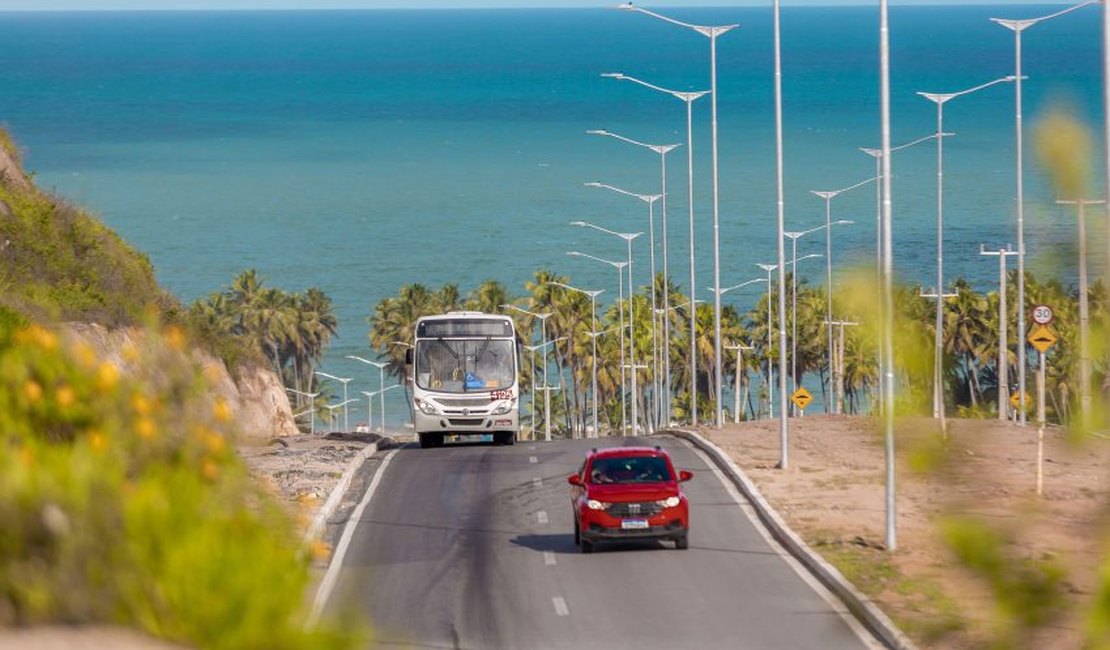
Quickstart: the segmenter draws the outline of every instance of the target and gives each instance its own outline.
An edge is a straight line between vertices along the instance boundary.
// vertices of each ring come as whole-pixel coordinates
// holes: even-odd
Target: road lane
[[[862,639],[820,593],[796,572],[748,518],[702,458],[682,441],[661,435],[649,441],[667,447],[679,468],[693,470],[696,478],[684,486],[691,503],[690,551],[676,551],[668,541],[602,546],[592,555],[580,554],[572,539],[573,527],[566,476],[575,470],[591,445],[644,444],[626,439],[521,443],[513,447],[472,446],[401,450],[395,457],[353,536],[336,589],[325,612],[332,614],[351,607],[373,621],[377,647],[386,648],[670,648],[865,648],[879,645]]]

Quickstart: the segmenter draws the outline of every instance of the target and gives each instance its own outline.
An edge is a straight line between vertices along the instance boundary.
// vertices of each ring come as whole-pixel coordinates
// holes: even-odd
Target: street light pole
[[[1006,279],[1006,257],[1018,254],[1008,244],[1006,248],[995,251],[988,251],[981,243],[980,250],[980,255],[987,256],[999,256],[999,338],[997,374],[998,378],[998,420],[1008,420],[1008,410],[1007,401],[1009,397],[1007,335],[1008,317]]]
[[[692,107],[693,102],[711,91],[681,92],[663,88],[621,73],[603,73],[603,77],[629,81],[654,90],[668,94],[686,103],[688,206],[690,289],[690,304],[696,304],[695,244],[693,170]],[[696,343],[696,309],[690,309],[690,332],[691,422],[693,426],[697,426],[697,401],[696,388],[697,366]],[[673,397],[671,379],[669,354],[670,344],[668,320],[666,337],[668,354],[665,366],[666,381],[667,411],[669,415],[673,414]]]
[[[371,365],[377,367],[380,372],[380,382],[379,386],[381,419],[382,423],[381,430],[384,435],[386,426],[385,415],[384,386],[384,369],[388,364],[369,360],[355,355],[347,355],[347,358]],[[369,409],[370,405],[368,403],[368,419],[369,421]],[[370,423],[368,422],[368,427]]]
[[[839,195],[878,180],[876,176],[841,189],[829,191],[823,191],[811,190],[812,193],[825,201],[826,259],[826,290],[827,306],[826,321],[832,323],[832,281],[831,228],[833,224],[831,220],[831,201]],[[832,327],[830,323],[827,327],[827,352],[830,371],[830,385],[833,380],[831,376],[832,364]],[[835,401],[831,412],[836,413]],[[828,405],[826,405],[826,412],[829,412]]]
[[[598,411],[597,388],[597,359],[596,336],[591,336],[592,346],[592,361],[591,365],[592,371],[591,391],[592,395],[591,399],[593,408],[593,437],[598,437]],[[591,334],[597,331],[596,308],[596,300],[597,296],[604,292],[601,290],[585,290],[578,288],[559,282],[549,282],[549,283],[563,288],[567,290],[584,294],[590,297],[591,303],[591,315],[592,319],[591,328]]]
[[[1015,91],[1016,179],[1017,229],[1018,249],[1017,338],[1019,385],[1019,421],[1023,426],[1026,422],[1025,403],[1026,371],[1026,334],[1024,262],[1025,254],[1024,231],[1024,202],[1022,88],[1022,32],[1034,25],[1071,12],[1089,5],[1096,4],[1101,0],[1088,0],[1057,12],[1037,18],[1021,20],[990,18],[991,21],[1011,30],[1014,34],[1015,62]]]
[[[883,401],[886,459],[886,545],[888,550],[893,551],[897,548],[896,533],[894,437],[893,302],[892,215],[892,167],[890,141],[890,62],[888,0],[880,0],[880,97],[882,160],[882,284],[882,345],[883,355],[880,373],[883,377]]]
[[[741,344],[726,346],[727,349],[736,351],[736,369],[734,391],[734,424],[740,423],[740,415],[741,401],[740,397],[741,389],[741,373],[743,373],[743,351],[749,351],[754,349],[754,346],[745,346]]]
[[[547,385],[547,353],[545,349],[543,356],[543,386],[545,390],[544,405],[544,413],[545,441],[551,441],[550,426],[550,402],[549,398],[550,392],[546,390]],[[546,345],[546,320],[553,314],[552,312],[538,313],[533,312],[508,303],[499,305],[503,309],[510,309],[537,318],[541,319],[541,337],[542,345]],[[535,390],[535,382],[533,376],[533,386]]]
[[[309,393],[286,387],[286,391],[305,397],[309,398],[309,408],[307,411],[294,415],[294,419],[298,415],[308,413],[310,417],[310,434],[315,435],[315,408],[314,399],[321,393]]]
[[[621,238],[627,243],[627,268],[629,292],[629,359],[631,365],[636,366],[634,327],[634,293],[632,277],[632,241],[643,234],[642,232],[634,233],[620,233],[583,221],[574,221],[571,225],[586,227]],[[638,401],[636,372],[632,372],[631,383],[632,402],[631,406],[632,434],[636,436],[636,428],[638,424]]]
[[[717,37],[740,26],[736,24],[713,26],[704,26],[685,23],[636,6],[630,2],[619,5],[621,9],[639,12],[670,23],[693,30],[710,39],[711,116],[713,222],[714,262],[714,288],[720,288],[720,243],[719,220],[718,128],[717,109],[717,63],[716,59]],[[721,387],[721,316],[720,293],[715,293],[714,316],[715,390],[715,425],[719,430],[722,426]]]
[[[1091,401],[1090,379],[1091,369],[1089,338],[1089,313],[1085,211],[1087,205],[1106,205],[1106,200],[1074,199],[1076,200],[1056,200],[1057,205],[1077,205],[1079,250],[1079,344],[1080,348],[1079,363],[1079,378],[1081,402],[1081,412],[1085,426],[1090,426]]]
[[[571,256],[583,257],[611,265],[617,269],[618,281],[618,288],[619,338],[620,356],[621,366],[620,370],[621,424],[621,436],[626,435],[626,429],[627,425],[626,416],[627,409],[626,404],[624,363],[625,359],[624,337],[625,335],[623,305],[624,300],[623,293],[623,269],[627,262],[616,262],[576,251],[569,251],[566,255]]]
[[[344,394],[344,401],[342,404],[344,407],[344,430],[349,432],[349,426],[347,405],[353,400],[347,400],[347,384],[354,378],[342,378],[320,371],[313,371],[316,375],[341,382],[343,386]]]
[[[918,91],[917,94],[936,105],[937,122],[936,137],[937,182],[936,203],[936,239],[937,243],[936,264],[936,290],[938,294],[943,293],[943,193],[944,189],[943,154],[943,110],[946,103],[954,98],[973,93],[1001,83],[1014,82],[1014,76],[1006,76],[962,91],[951,93],[933,93]],[[946,430],[944,411],[945,407],[941,382],[942,375],[944,299],[937,298],[935,322],[933,413],[935,418],[941,421],[942,431]]]
[[[772,313],[771,302],[772,298],[771,287],[771,274],[779,265],[763,264],[759,263],[758,266],[767,272],[767,325],[767,351],[766,355],[767,365],[768,412],[769,419],[774,419],[773,396],[773,381],[771,356],[772,346]]]
[[[654,419],[658,417],[658,399],[659,395],[658,384],[659,377],[656,323],[655,319],[656,305],[655,280],[656,273],[654,229],[654,213],[653,208],[655,201],[663,198],[663,194],[649,195],[634,193],[602,182],[587,182],[584,186],[602,188],[642,200],[649,205],[649,238],[651,274],[651,280],[649,284],[652,315],[651,322],[652,344],[652,363],[653,381],[652,394],[654,405]],[[643,144],[605,131],[589,132],[599,133],[637,144]],[[631,269],[629,273],[630,297],[632,293]],[[667,151],[678,145],[666,145]]]

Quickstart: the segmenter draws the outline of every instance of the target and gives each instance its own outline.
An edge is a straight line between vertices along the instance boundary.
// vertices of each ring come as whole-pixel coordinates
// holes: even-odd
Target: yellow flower
[[[28,380],[24,385],[23,391],[25,396],[31,404],[35,404],[42,398],[43,390],[40,384],[39,384],[33,380]]]
[[[175,325],[169,325],[164,328],[163,334],[168,344],[176,350],[180,351],[184,349],[186,345],[186,338],[184,333],[181,328]]]
[[[140,437],[146,440],[152,439],[157,434],[157,428],[153,420],[143,417],[136,422],[135,428]]]
[[[55,394],[55,399],[59,407],[65,409],[72,405],[76,399],[76,395],[74,389],[70,386],[66,384],[57,388]]]
[[[226,423],[231,421],[233,413],[230,404],[223,398],[217,398],[213,406],[213,415],[218,422]]]
[[[151,404],[147,397],[141,393],[137,392],[132,395],[131,402],[132,409],[140,416],[146,416],[150,414],[151,410]]]
[[[100,430],[94,429],[88,433],[88,438],[89,444],[93,451],[98,453],[102,452],[107,448],[108,442],[107,438]]]
[[[37,346],[46,351],[51,351],[57,347],[57,336],[53,333],[39,325],[32,325],[23,329],[16,333],[15,338],[16,342],[22,344],[32,344]]]
[[[216,432],[210,431],[205,435],[204,440],[206,446],[209,452],[214,455],[220,455],[224,450],[226,445],[223,436]]]
[[[83,366],[88,367],[94,366],[97,360],[95,351],[92,346],[84,342],[78,342],[72,346],[71,352],[74,359]]]
[[[214,460],[208,457],[203,457],[201,464],[201,476],[208,481],[215,481],[219,475],[219,466]]]
[[[114,388],[118,382],[119,378],[119,369],[112,363],[106,361],[101,363],[97,369],[96,378],[96,386],[101,392],[106,392]]]

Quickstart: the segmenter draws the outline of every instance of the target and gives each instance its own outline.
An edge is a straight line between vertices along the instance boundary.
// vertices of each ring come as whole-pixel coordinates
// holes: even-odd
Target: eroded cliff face
[[[231,407],[243,441],[267,440],[271,437],[289,435],[296,433],[288,397],[277,375],[267,368],[254,368],[240,369],[234,378],[223,362],[203,351],[194,349],[188,352],[218,396],[224,398]],[[116,365],[126,374],[129,366],[134,362],[131,357],[140,345],[144,332],[134,328],[108,329],[98,324],[80,323],[67,323],[58,327],[63,338],[89,345],[96,351],[99,357]]]

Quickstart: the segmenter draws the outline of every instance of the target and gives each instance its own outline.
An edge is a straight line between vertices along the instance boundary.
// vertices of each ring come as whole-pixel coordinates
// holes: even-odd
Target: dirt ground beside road
[[[885,448],[876,420],[845,416],[811,416],[791,420],[788,470],[779,470],[780,442],[778,420],[728,425],[721,431],[703,427],[697,431],[726,451],[756,484],[766,499],[809,545],[837,565],[923,648],[982,648],[998,637],[1000,623],[988,583],[961,566],[942,536],[941,520],[950,515],[971,516],[1006,535],[1006,556],[1053,562],[1065,572],[1062,589],[1066,604],[1060,617],[1019,641],[1021,648],[1082,648],[1084,622],[1110,542],[1107,525],[1110,520],[1110,441],[1096,437],[1074,443],[1058,427],[1046,430],[1043,499],[1036,496],[1037,429],[988,420],[951,420],[947,446],[941,446],[932,419],[899,421],[896,432],[897,551],[886,553]],[[925,472],[910,468],[924,458],[945,459]]]

